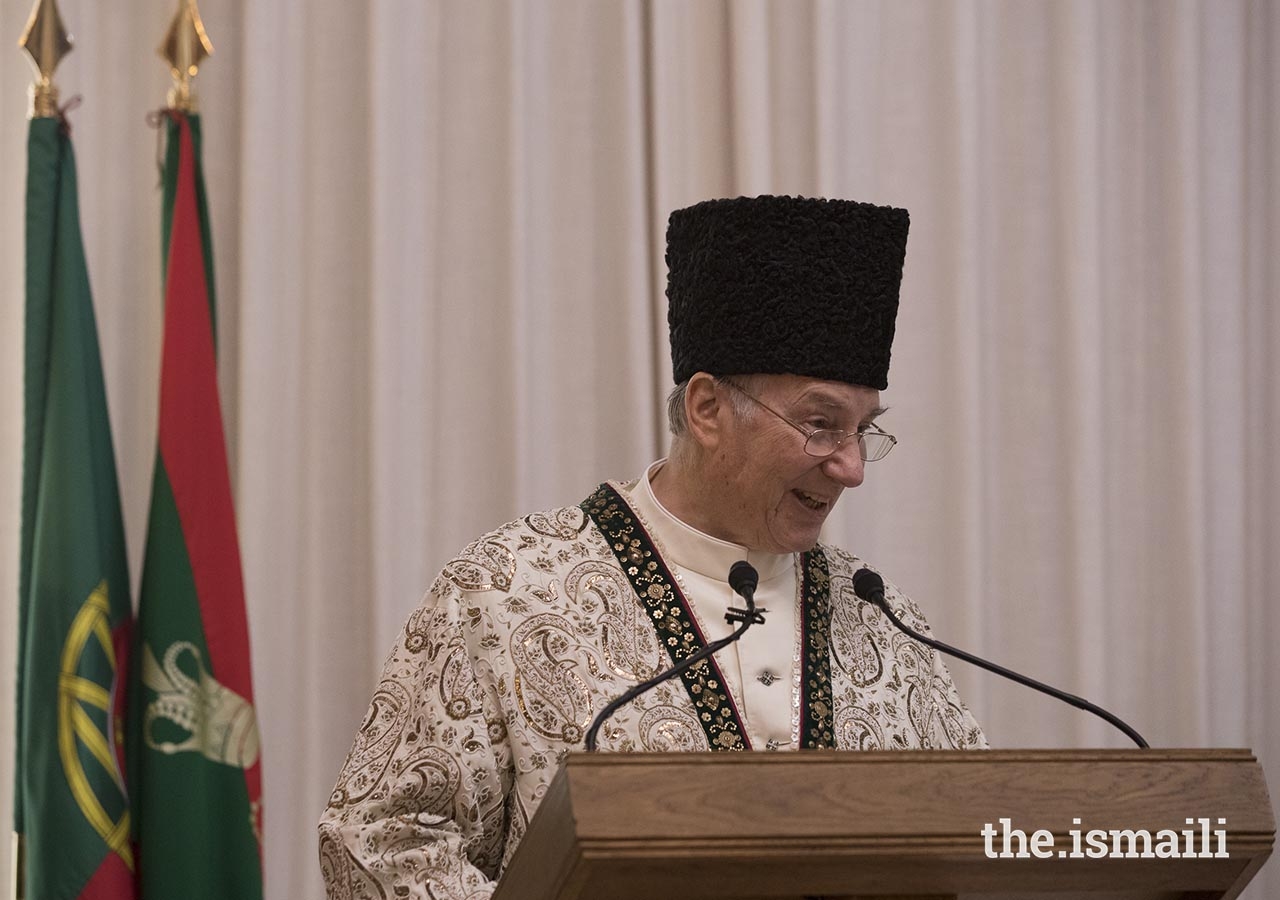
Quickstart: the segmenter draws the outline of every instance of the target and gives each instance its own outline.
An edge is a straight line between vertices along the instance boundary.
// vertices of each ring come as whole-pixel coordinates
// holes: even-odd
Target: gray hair
[[[669,429],[674,438],[684,438],[689,428],[685,410],[685,401],[689,380],[687,379],[674,386],[667,399],[667,415]],[[755,412],[754,406],[740,391],[731,391],[729,395],[731,407],[736,416],[743,419],[748,418]],[[760,377],[753,375],[730,376],[715,376],[717,380],[733,385],[745,390],[758,391],[757,383]]]

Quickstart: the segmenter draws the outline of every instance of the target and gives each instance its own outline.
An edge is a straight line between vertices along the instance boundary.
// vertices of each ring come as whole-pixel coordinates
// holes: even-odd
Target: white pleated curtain
[[[882,567],[927,610],[939,635],[1111,707],[1159,746],[1252,746],[1280,786],[1276,585],[1280,580],[1280,442],[1276,229],[1280,214],[1280,11],[1270,2],[763,2],[324,2],[204,0],[200,8],[218,51],[199,75],[219,289],[221,373],[246,578],[264,756],[268,896],[321,896],[313,826],[361,718],[386,649],[440,565],[478,533],[535,508],[577,502],[602,478],[633,476],[666,445],[661,402],[669,385],[662,240],[668,211],[707,197],[767,193],[839,196],[908,207],[913,218],[885,423],[902,442],[836,510],[828,534]],[[65,96],[84,95],[74,121],[83,215],[136,585],[153,459],[160,314],[155,137],[142,120],[162,100],[167,74],[150,53],[172,12],[169,0],[116,5],[60,0],[79,43],[57,76]],[[5,297],[0,316],[0,589],[15,597],[21,446],[23,91],[29,77],[17,54],[4,54],[0,95],[0,257]],[[996,746],[1124,746],[1123,737],[1078,712],[954,664],[956,677]],[[14,604],[1,604],[0,817],[10,820]],[[27,0],[0,0],[0,37],[21,32]],[[1246,897],[1270,896],[1280,877],[1267,871]]]

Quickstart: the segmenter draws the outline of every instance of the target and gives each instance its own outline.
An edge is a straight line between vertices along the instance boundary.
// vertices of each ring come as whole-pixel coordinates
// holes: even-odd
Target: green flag
[[[36,118],[30,122],[26,216],[26,299],[24,441],[20,552],[15,827],[26,846],[25,895],[32,900],[133,897],[134,884],[128,805],[122,778],[123,681],[131,620],[131,601],[114,455],[95,322],[79,223],[75,162],[70,139],[59,118]]]
[[[140,595],[132,706],[134,742],[131,763],[141,893],[144,898],[216,898],[252,900],[262,897],[260,766],[241,568],[216,377],[212,264],[199,156],[199,119],[170,110],[162,230],[165,241],[165,319],[161,369],[158,449]]]

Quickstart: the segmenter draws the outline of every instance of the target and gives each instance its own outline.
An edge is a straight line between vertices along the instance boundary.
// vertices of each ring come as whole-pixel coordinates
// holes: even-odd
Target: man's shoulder
[[[889,580],[881,570],[864,559],[849,551],[837,546],[828,544],[819,544],[815,549],[823,551],[831,577],[839,577],[850,578],[860,569],[867,568],[881,576],[884,581],[887,596],[901,595],[901,591]]]
[[[532,545],[580,540],[582,536],[590,527],[590,520],[580,505],[572,505],[534,512],[506,523],[481,536],[464,549],[464,553],[474,547],[488,543],[496,543],[506,545],[518,550]]]
[[[927,619],[918,605],[882,572],[865,560],[842,548],[831,545],[821,544],[817,547],[822,550],[826,558],[830,577],[834,579],[852,579],[853,574],[863,568],[868,568],[880,575],[883,579],[885,598],[910,625],[927,634],[929,630]]]
[[[509,591],[520,582],[528,580],[527,572],[551,573],[566,565],[600,555],[602,540],[581,506],[566,506],[532,513],[506,523],[476,538],[445,564],[437,577],[436,590],[446,583],[463,591]]]

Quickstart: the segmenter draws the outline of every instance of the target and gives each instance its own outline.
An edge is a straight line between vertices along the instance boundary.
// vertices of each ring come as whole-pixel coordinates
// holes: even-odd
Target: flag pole
[[[164,658],[200,668],[198,711],[178,725],[192,735],[182,746],[157,744],[143,728],[142,700],[134,703],[137,778],[133,783],[142,894],[213,900],[262,900],[261,779],[260,740],[254,707],[244,586],[217,378],[213,256],[201,162],[201,120],[192,108],[191,80],[212,49],[193,0],[182,0],[160,50],[175,80],[164,122],[167,138],[160,215],[164,294],[164,338],[162,346],[155,477],[140,590],[135,652],[143,664],[132,667],[132,696],[163,701],[173,690],[171,680],[146,660]],[[208,740],[215,732],[229,735],[228,739]]]
[[[213,48],[198,11],[196,0],[179,0],[178,8],[159,50],[159,54],[168,62],[174,83],[168,94],[168,107],[189,114],[199,111],[192,86],[192,82],[203,60],[213,54]]]
[[[72,36],[68,35],[55,0],[36,0],[17,44],[26,54],[31,67],[33,80],[27,89],[27,119],[49,119],[58,116],[58,87],[54,82],[54,73],[63,59],[72,49]],[[27,900],[27,837],[14,826],[11,853],[12,867],[9,883],[9,896],[16,900]],[[22,629],[18,629],[18,640],[23,640]],[[18,796],[14,796],[14,803],[22,803]],[[22,647],[17,652],[22,656]]]
[[[58,117],[58,90],[52,79],[55,71],[61,61],[73,48],[72,38],[66,30],[54,0],[35,0],[18,45],[24,51],[33,69],[33,81],[28,90],[28,119]],[[10,896],[14,900],[26,900],[26,835],[16,826],[12,832]],[[24,636],[19,628],[18,640],[22,641]],[[21,804],[21,799],[15,795],[15,804]]]
[[[25,900],[25,840],[24,835],[15,830],[13,834],[11,853],[12,865],[11,895],[14,900]]]

